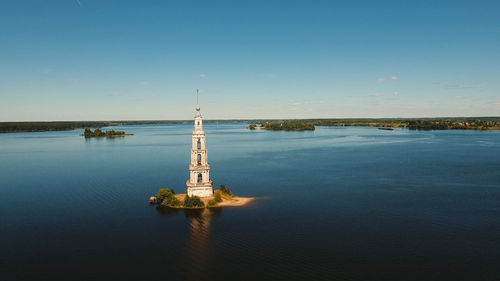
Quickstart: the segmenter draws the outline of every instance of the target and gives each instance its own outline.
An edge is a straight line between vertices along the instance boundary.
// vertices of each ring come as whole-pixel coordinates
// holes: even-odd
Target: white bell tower
[[[192,135],[191,163],[189,168],[190,172],[190,177],[187,181],[187,196],[209,197],[213,195],[213,184],[209,176],[210,167],[208,163],[207,156],[205,133],[203,129],[203,122],[198,101],[198,88],[197,91],[197,100],[196,113],[194,119],[194,130]]]

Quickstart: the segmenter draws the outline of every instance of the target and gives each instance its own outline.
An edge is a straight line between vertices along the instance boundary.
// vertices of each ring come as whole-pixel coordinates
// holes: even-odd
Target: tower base
[[[209,197],[213,196],[213,188],[211,184],[191,184],[188,180],[187,185],[187,192],[186,190],[187,195],[191,197],[192,196],[205,197]]]

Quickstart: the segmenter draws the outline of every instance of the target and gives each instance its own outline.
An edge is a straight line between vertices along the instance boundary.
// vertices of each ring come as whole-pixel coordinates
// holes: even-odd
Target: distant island
[[[257,124],[252,124],[247,127],[251,130],[258,129],[272,130],[276,131],[280,130],[289,131],[298,131],[315,130],[315,124],[312,122],[296,120],[291,120],[293,121],[268,121],[263,123],[259,126],[255,125]]]
[[[91,131],[88,127],[81,136],[84,136],[85,138],[104,137],[110,138],[115,137],[131,136],[134,134],[127,134],[123,131],[115,131],[113,130],[103,131],[100,129],[96,129],[93,131]]]
[[[189,196],[185,193],[177,195],[173,189],[165,188],[161,188],[155,196],[150,197],[149,201],[151,204],[155,204],[161,207],[181,209],[198,209],[227,206],[241,206],[245,205],[254,199],[249,197],[238,197],[233,194],[229,188],[222,184],[219,189],[214,189],[213,196],[205,198],[201,198],[197,196]]]
[[[425,118],[393,119],[389,118],[373,119],[366,118],[358,119],[297,119],[293,120],[249,119],[213,120],[206,120],[205,123],[234,123],[245,122],[250,125],[248,129],[288,130],[292,131],[303,130],[314,130],[311,125],[316,126],[360,126],[383,127],[402,127],[417,130],[443,130],[456,129],[479,130],[500,130],[500,117],[455,117],[451,118]],[[30,132],[57,131],[108,127],[113,126],[155,124],[191,124],[192,120],[133,120],[129,121],[65,121],[43,122],[0,122],[0,133]],[[271,123],[266,129],[265,122]],[[278,125],[285,122],[285,125]]]

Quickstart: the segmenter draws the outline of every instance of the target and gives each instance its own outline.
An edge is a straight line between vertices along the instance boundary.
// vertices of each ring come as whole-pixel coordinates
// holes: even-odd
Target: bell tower
[[[203,122],[198,100],[198,88],[197,91],[197,100],[196,113],[194,119],[194,129],[192,135],[191,161],[189,169],[190,173],[190,177],[187,181],[187,196],[209,197],[213,195],[213,184],[210,178],[209,171],[210,173],[210,167],[208,163],[207,154],[205,133],[203,129]]]

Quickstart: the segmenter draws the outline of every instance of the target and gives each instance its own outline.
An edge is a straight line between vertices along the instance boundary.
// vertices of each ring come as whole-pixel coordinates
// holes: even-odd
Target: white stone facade
[[[210,167],[208,163],[207,156],[205,133],[203,129],[203,123],[199,105],[196,109],[197,111],[194,120],[194,130],[192,135],[191,163],[189,168],[190,172],[190,177],[187,181],[187,192],[188,196],[209,197],[213,195],[213,184],[210,178]]]

